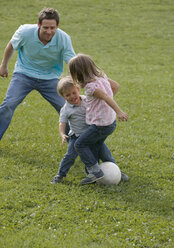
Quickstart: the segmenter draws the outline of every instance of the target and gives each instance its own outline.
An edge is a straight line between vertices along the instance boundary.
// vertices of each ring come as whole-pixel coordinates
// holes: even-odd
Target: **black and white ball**
[[[118,166],[115,164],[111,162],[105,162],[101,164],[100,163],[100,167],[104,174],[104,177],[98,180],[97,183],[101,184],[110,185],[118,185],[121,179],[121,172]]]

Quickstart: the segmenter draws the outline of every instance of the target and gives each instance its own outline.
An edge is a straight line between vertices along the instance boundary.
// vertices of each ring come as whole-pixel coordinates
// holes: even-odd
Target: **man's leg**
[[[16,108],[22,101],[31,90],[33,89],[31,85],[30,78],[29,78],[22,74],[16,73],[14,73],[11,80],[10,84],[7,91],[6,97],[3,102],[1,106],[0,104],[0,141],[1,139],[8,127],[10,123],[13,116],[14,112]]]
[[[59,115],[60,111],[60,110],[65,103],[65,102],[64,98],[57,93],[57,89],[58,79],[54,79],[50,80],[38,80],[37,89],[40,94],[55,108]],[[66,128],[66,134],[68,134],[69,130],[69,126],[67,123]]]
[[[60,113],[60,110],[62,106],[63,106],[65,102],[64,98],[57,93],[57,89],[58,79],[53,79],[51,80],[38,80],[37,89],[42,96],[55,108],[58,113]]]

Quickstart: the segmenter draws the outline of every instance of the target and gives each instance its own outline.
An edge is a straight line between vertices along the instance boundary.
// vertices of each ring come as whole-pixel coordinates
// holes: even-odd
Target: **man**
[[[63,71],[63,62],[64,60],[67,64],[71,58],[75,56],[75,53],[72,46],[70,36],[60,29],[58,28],[59,22],[59,16],[56,10],[49,8],[45,8],[39,13],[38,24],[29,24],[21,25],[15,33],[5,49],[3,59],[0,68],[0,76],[4,77],[8,77],[8,63],[15,50],[18,50],[18,57],[10,84],[7,91],[6,97],[0,107],[0,140],[10,124],[13,114],[16,108],[31,91],[35,89],[55,108],[59,114],[61,108],[64,104],[64,100],[57,92],[57,86],[60,76]]]

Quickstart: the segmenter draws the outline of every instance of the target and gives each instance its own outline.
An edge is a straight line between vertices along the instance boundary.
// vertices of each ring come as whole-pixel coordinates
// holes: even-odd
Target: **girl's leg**
[[[80,137],[79,136],[75,143],[75,148],[84,164],[85,164],[87,168],[89,168],[94,165],[98,163],[98,159],[94,155],[96,152],[93,153],[91,149],[92,146],[95,146],[95,150],[100,149],[102,144],[107,137],[109,135],[115,130],[116,124],[115,122],[109,126],[103,127],[99,127],[95,125],[91,125]]]
[[[93,153],[91,149],[91,146],[96,142],[95,138],[96,134],[97,131],[96,126],[93,125],[89,127],[84,133],[79,136],[74,145],[75,147],[75,149],[79,155],[82,161],[89,170],[90,168],[90,167],[98,163],[98,161],[96,157]]]
[[[102,162],[108,162],[106,161],[112,162],[116,164],[116,162],[110,151],[105,143],[103,143],[100,148],[99,151],[98,156],[100,160],[101,158]]]
[[[98,160],[93,153],[91,149],[91,146],[95,145],[99,147],[96,149],[99,149],[101,145],[109,134],[111,134],[114,130],[116,126],[116,125],[115,121],[112,125],[105,127],[97,127],[96,125],[92,125],[76,140],[75,144],[75,148],[86,167],[89,173],[89,175],[80,183],[82,184],[86,184],[91,183],[103,177],[103,173],[100,169],[98,165]]]
[[[108,161],[113,163],[117,165],[116,161],[115,160],[110,151],[105,143],[103,143],[99,151],[99,154],[98,155],[100,160],[101,158],[102,162],[106,162]],[[121,180],[125,182],[126,182],[130,179],[129,178],[125,173],[121,171]]]

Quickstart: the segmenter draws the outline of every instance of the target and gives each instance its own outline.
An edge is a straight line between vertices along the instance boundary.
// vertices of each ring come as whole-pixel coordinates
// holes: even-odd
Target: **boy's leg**
[[[77,138],[75,135],[74,135],[69,138],[68,147],[67,151],[59,166],[59,168],[57,176],[53,177],[51,183],[54,183],[61,182],[64,176],[65,178],[69,170],[74,163],[78,155],[76,151],[75,152],[74,144]]]
[[[74,135],[69,138],[68,148],[66,153],[64,157],[61,161],[58,172],[58,175],[61,177],[66,177],[67,174],[69,170],[74,163],[76,158],[77,158],[78,155],[74,147],[74,144],[77,138],[75,135]]]
[[[22,74],[18,73],[14,73],[12,77],[11,81],[8,88],[6,96],[1,106],[0,107],[0,140],[7,129],[10,123],[13,116],[13,114],[16,108],[22,101],[26,96],[33,88],[32,83],[33,83],[29,78]]]

